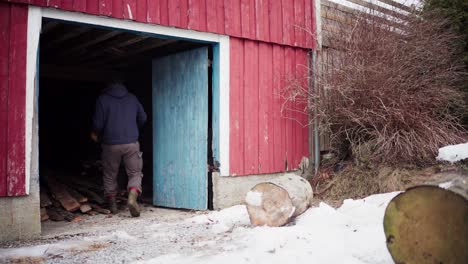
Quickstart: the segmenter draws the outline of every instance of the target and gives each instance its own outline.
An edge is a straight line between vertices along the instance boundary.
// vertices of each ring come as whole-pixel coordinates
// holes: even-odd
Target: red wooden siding
[[[307,32],[313,32],[314,27],[313,12],[313,0],[53,0],[12,0],[8,2],[26,3],[97,15],[107,16],[143,22],[216,33],[285,45],[307,48],[313,48],[315,43]],[[7,0],[0,0],[0,2],[7,2]]]
[[[12,196],[25,195],[25,114],[26,58],[27,36],[27,20],[28,10],[26,6],[13,4],[0,3],[0,116],[0,196]]]
[[[230,53],[231,60],[230,65],[231,72],[230,95],[230,174],[235,175],[243,175],[271,173],[297,169],[302,157],[308,157],[308,138],[307,129],[304,125],[307,120],[307,116],[292,110],[281,113],[281,107],[284,101],[279,95],[287,80],[292,77],[301,77],[306,73],[307,59],[307,50],[300,48],[296,48],[261,42],[235,38],[231,38]],[[296,109],[301,106],[290,106],[291,109]]]

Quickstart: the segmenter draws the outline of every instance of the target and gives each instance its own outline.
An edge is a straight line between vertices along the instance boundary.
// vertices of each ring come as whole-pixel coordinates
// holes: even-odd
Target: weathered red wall
[[[222,34],[254,40],[300,47],[313,48],[315,44],[308,32],[314,32],[314,19],[313,0],[9,0],[0,0],[9,2],[28,3],[40,6],[57,8],[65,10],[132,20],[145,23],[150,23]]]
[[[315,43],[307,31],[314,33],[313,0],[115,0],[0,0],[0,28],[2,36],[0,51],[0,195],[23,195],[25,191],[25,143],[24,138],[26,45],[27,7],[18,3],[25,3],[136,21],[217,33],[231,36],[231,63],[230,106],[231,110],[230,153],[230,173],[234,175],[243,175],[280,172],[286,169],[296,169],[302,156],[308,156],[307,129],[300,125],[306,122],[306,117],[291,113],[286,114],[288,118],[282,117],[280,111],[282,102],[278,95],[286,77],[306,70],[301,65],[307,65],[307,50],[302,48],[313,48]],[[14,2],[19,4],[3,3],[1,2]]]
[[[27,31],[27,21],[28,11],[27,6],[4,3],[0,3],[0,196],[16,196],[25,194],[25,107],[26,63]]]
[[[284,101],[280,96],[281,90],[290,77],[303,77],[306,72],[307,60],[307,50],[274,44],[235,38],[231,38],[230,67],[230,171],[232,175],[241,175],[258,174],[279,172],[298,168],[302,156],[308,157],[308,128],[303,125],[308,121],[306,115],[291,111],[280,113]]]

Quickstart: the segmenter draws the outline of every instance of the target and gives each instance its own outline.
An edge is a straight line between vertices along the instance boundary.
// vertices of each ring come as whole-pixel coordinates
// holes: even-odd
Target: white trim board
[[[230,63],[229,36],[163,26],[150,24],[146,24],[132,21],[72,12],[55,9],[51,9],[29,6],[28,25],[27,63],[26,98],[26,186],[27,194],[29,191],[30,170],[32,162],[39,162],[31,160],[31,155],[32,145],[34,141],[32,137],[36,137],[39,135],[32,135],[33,117],[35,109],[35,81],[37,66],[37,57],[42,18],[47,18],[113,28],[153,34],[175,38],[181,38],[189,40],[204,41],[219,44],[220,55],[219,84],[219,92],[220,96],[219,101],[219,138],[220,172],[221,176],[229,176],[229,126],[230,122],[229,105]]]

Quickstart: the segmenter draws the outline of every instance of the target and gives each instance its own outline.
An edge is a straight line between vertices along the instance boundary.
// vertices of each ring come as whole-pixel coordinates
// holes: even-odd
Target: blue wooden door
[[[208,49],[204,47],[171,55],[153,60],[152,71],[153,107],[153,178],[153,201],[154,205],[174,208],[207,209],[208,178],[207,173],[208,109]]]

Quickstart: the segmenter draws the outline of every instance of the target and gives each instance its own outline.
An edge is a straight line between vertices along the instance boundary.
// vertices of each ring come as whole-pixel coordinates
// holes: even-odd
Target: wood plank
[[[122,0],[123,16],[124,19],[132,20],[136,20],[136,0]]]
[[[251,39],[255,39],[255,12],[255,6],[253,1],[251,0],[241,0],[241,23],[242,37]]]
[[[276,1],[274,0],[257,0],[255,1],[256,23],[256,39],[263,41],[269,42],[270,40],[270,36],[269,15],[269,2],[272,1]]]
[[[267,43],[259,43],[259,103],[258,101],[259,110],[259,173],[270,173],[274,171],[274,145],[273,106],[273,88],[272,90],[273,83],[272,79],[273,73],[273,49],[271,44]]]
[[[304,14],[305,5],[304,0],[294,0],[294,27],[295,37],[294,42],[295,46],[298,46],[303,47],[305,44],[305,12]]]
[[[245,127],[244,131],[245,143],[244,147],[245,155],[245,174],[258,174],[259,170],[259,128],[258,123],[259,119],[258,104],[259,97],[258,82],[258,73],[259,69],[258,62],[258,43],[254,41],[245,40],[244,65],[245,69],[244,82],[245,91],[244,96],[244,110],[245,108],[244,117]]]
[[[241,22],[240,0],[224,0],[225,16],[225,33],[231,36],[239,37],[242,35]]]
[[[168,18],[169,26],[180,27],[180,19],[181,15],[180,10],[180,0],[172,0],[168,1],[168,9],[169,14],[170,14]]]
[[[295,143],[295,139],[294,138],[295,134],[294,125],[292,119],[291,120],[292,115],[290,110],[289,110],[292,106],[290,102],[285,103],[286,108],[283,112],[283,116],[286,121],[286,150],[287,158],[288,170],[291,170],[295,151],[294,147]],[[295,53],[294,49],[290,47],[285,47],[285,75],[286,81],[290,80],[294,76],[295,70]],[[287,83],[284,84],[287,85]]]
[[[45,221],[49,219],[49,217],[47,213],[47,209],[45,208],[41,208],[40,210],[41,218],[41,222]]]
[[[27,30],[28,8],[26,5],[11,5],[11,19],[10,48],[9,64],[10,74],[8,101],[9,107],[8,115],[7,142],[8,150],[7,173],[7,195],[10,196],[26,195],[25,154],[25,123],[26,95],[26,64],[27,42]]]
[[[412,8],[404,4],[397,2],[393,0],[379,0],[379,1],[392,6],[408,12],[411,12],[412,10]]]
[[[52,205],[52,202],[49,197],[47,193],[42,189],[40,191],[40,207],[47,207]]]
[[[188,18],[189,14],[188,13],[189,9],[189,5],[188,1],[190,0],[180,0],[180,14],[181,12],[180,18],[180,22],[179,26],[184,29],[188,27]]]
[[[396,12],[393,10],[388,9],[384,7],[379,6],[370,2],[367,2],[363,0],[346,0],[348,1],[364,7],[366,7],[372,10],[380,12],[384,14],[388,15],[404,20],[408,17],[407,16],[403,14]]]
[[[275,172],[279,172],[283,171],[285,167],[284,156],[285,151],[284,146],[285,137],[283,132],[284,128],[283,123],[283,119],[281,115],[281,110],[282,100],[280,94],[282,87],[282,79],[284,75],[284,48],[279,45],[273,45],[273,59],[272,63],[273,67],[273,76],[272,80],[273,84],[273,104],[274,108],[273,110],[274,126],[273,130],[274,130],[273,144],[274,148],[274,161],[273,169]]]
[[[7,196],[7,168],[8,148],[7,144],[8,132],[8,111],[9,107],[8,102],[9,78],[10,74],[9,67],[10,45],[10,14],[11,16],[10,4],[4,3],[0,3],[0,196]]]
[[[64,221],[64,216],[59,213],[57,209],[58,208],[47,208],[46,211],[47,215],[48,215],[50,220],[55,221]]]
[[[74,11],[80,12],[84,12],[86,11],[86,7],[87,1],[73,1],[73,5],[72,7]]]
[[[245,170],[244,169],[244,128],[245,124],[244,119],[244,86],[243,82],[244,78],[244,40],[237,38],[230,38],[230,174],[235,175],[244,175]]]
[[[147,21],[147,0],[137,0],[136,5],[136,21],[146,23]]]
[[[83,187],[77,187],[76,189],[80,192],[84,194],[88,199],[90,201],[96,202],[96,203],[101,205],[106,203],[105,199],[101,196],[99,195],[95,192]]]
[[[296,159],[294,164],[296,169],[298,168],[302,158],[304,155],[304,150],[308,144],[307,137],[304,133],[304,128],[307,123],[307,115],[304,113],[306,104],[302,101],[298,101],[295,108],[297,110],[296,115],[297,122],[296,122]],[[302,49],[296,49],[296,78],[299,80],[302,87],[307,87],[306,77],[307,71],[307,52]],[[301,100],[305,100],[305,98],[300,98]]]
[[[63,208],[64,208],[68,211],[75,211],[79,209],[80,207],[80,203],[71,196],[66,189],[65,185],[62,184],[52,177],[48,177],[47,182],[48,187],[52,195],[55,199],[59,201]]]
[[[45,7],[47,6],[47,0],[31,0],[30,2],[35,5]]]
[[[219,2],[223,3],[223,1],[210,0],[206,0],[206,9],[207,31],[217,33],[218,31],[218,23],[217,19],[218,17],[217,15],[218,9],[215,2]]]
[[[277,0],[270,0],[269,3],[269,23],[270,41],[276,43],[283,43],[283,30],[282,9],[282,2]]]
[[[98,15],[99,13],[99,0],[86,0],[86,13],[91,14]]]
[[[85,213],[87,213],[92,210],[92,207],[88,204],[82,204],[80,207],[80,212],[84,214]]]
[[[199,0],[200,9],[199,10],[199,25],[198,30],[201,31],[206,32],[207,30],[207,11],[206,0]]]
[[[80,203],[84,203],[88,201],[88,198],[83,195],[74,189],[69,187],[65,189],[76,201]]]
[[[295,36],[294,29],[294,2],[290,0],[282,0],[282,27],[283,37],[282,44],[289,45],[294,45]]]
[[[315,48],[315,42],[316,44],[315,35],[315,16],[314,12],[315,10],[313,6],[313,1],[310,1],[306,0],[305,3],[304,9],[305,15],[305,46],[308,48]]]
[[[61,0],[48,0],[47,3],[48,7],[52,7],[57,8],[61,7]]]
[[[171,1],[169,0],[160,0],[160,24],[163,25],[168,25],[169,23],[169,14],[168,5],[168,1]]]
[[[119,18],[123,18],[123,5],[122,0],[113,0],[112,5],[112,17]],[[150,1],[153,2],[158,2],[156,1]]]
[[[48,49],[53,48],[57,48],[57,46],[62,44],[63,42],[76,37],[90,31],[91,29],[90,27],[78,26],[77,27],[67,28],[67,31],[62,34],[58,36],[54,36],[52,39],[41,42],[46,44],[44,48]]]
[[[148,1],[147,4],[148,12],[148,19],[147,19],[149,23],[159,24],[160,22],[160,2],[158,1]]]
[[[60,8],[64,10],[70,11],[74,11],[73,8],[73,2],[75,1],[71,0],[62,0],[61,5],[60,3]]]
[[[95,29],[90,32],[90,33],[83,36],[76,40],[75,42],[80,44],[73,46],[57,54],[56,57],[68,56],[80,50],[84,49],[102,42],[107,40],[120,34],[122,34],[122,32],[116,31],[104,31],[100,29]]]
[[[219,1],[214,1],[216,2],[216,6],[217,12],[216,11],[217,19],[217,29],[216,33],[221,34],[225,34],[225,5],[224,7],[225,2],[222,0],[217,0]]]
[[[113,1],[111,0],[99,0],[99,14],[105,16],[112,16],[113,6]],[[73,1],[76,2],[78,1]]]
[[[99,213],[104,214],[110,214],[111,212],[110,210],[102,208],[101,206],[93,204],[89,204],[93,210]]]
[[[188,23],[188,28],[191,29],[197,30],[200,26],[199,23],[200,25],[200,0],[189,0],[188,5],[189,10]]]

